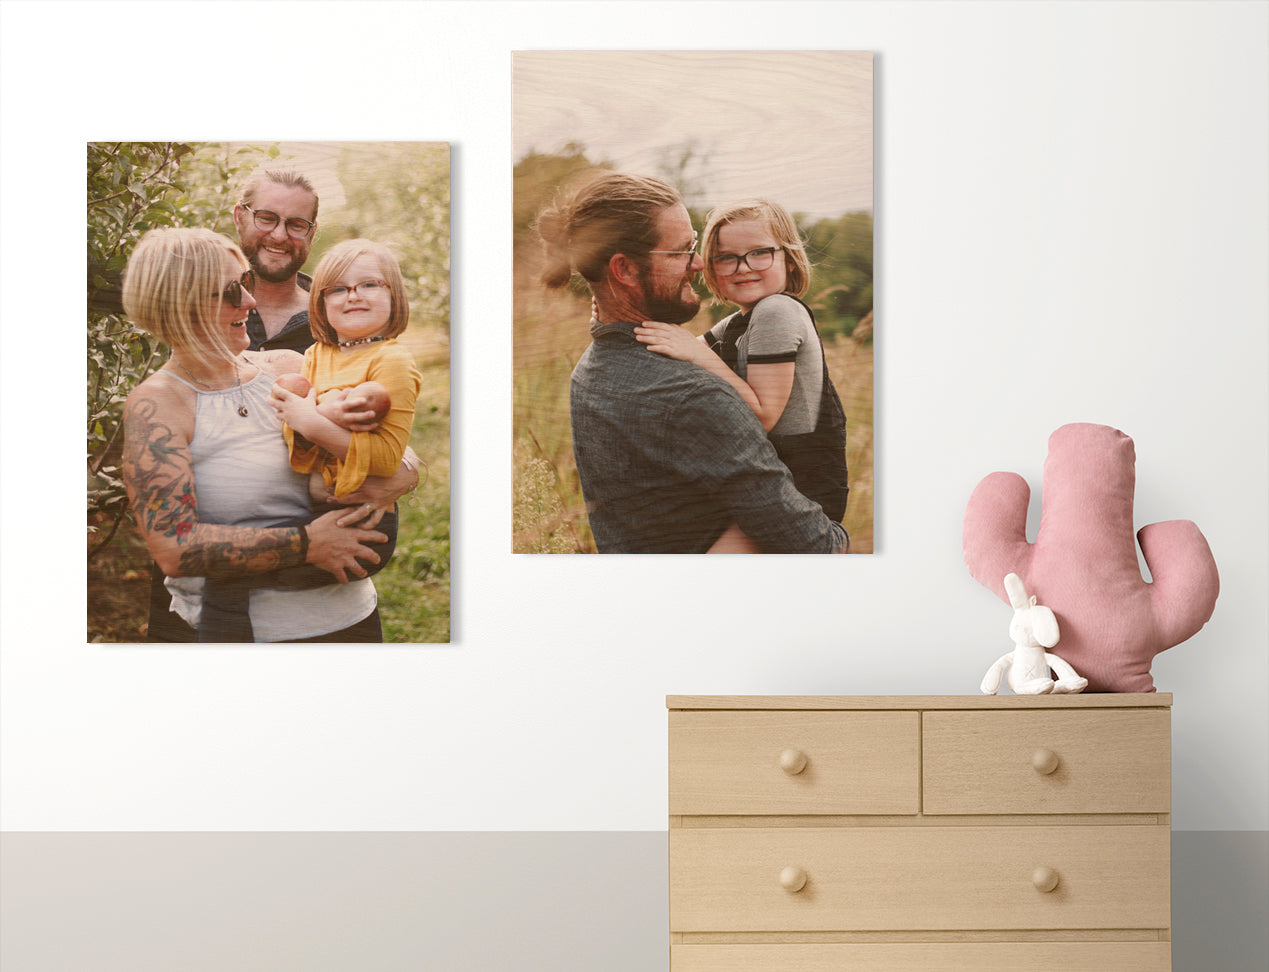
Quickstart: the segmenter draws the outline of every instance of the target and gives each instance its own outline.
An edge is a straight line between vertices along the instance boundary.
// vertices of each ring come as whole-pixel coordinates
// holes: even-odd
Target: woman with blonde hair
[[[380,558],[367,544],[388,539],[375,529],[380,514],[369,506],[336,510],[312,520],[307,478],[291,471],[279,420],[268,398],[279,375],[298,372],[302,358],[292,351],[249,352],[245,326],[254,280],[242,251],[227,238],[202,228],[152,229],[142,237],[126,266],[122,303],[132,321],[170,347],[171,358],[130,393],[125,406],[122,473],[137,526],[173,593],[172,609],[197,630],[204,622],[205,588],[218,582],[266,584],[268,572],[311,565],[327,583],[307,589],[252,588],[249,592],[249,637],[215,640],[374,642],[382,640],[374,587],[361,560],[374,565]]]

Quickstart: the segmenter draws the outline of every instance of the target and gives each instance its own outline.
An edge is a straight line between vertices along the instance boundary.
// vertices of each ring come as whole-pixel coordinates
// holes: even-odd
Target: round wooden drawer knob
[[[1059,885],[1059,876],[1054,869],[1044,866],[1039,866],[1033,872],[1032,877],[1032,881],[1037,890],[1046,893],[1053,891]]]
[[[805,769],[807,762],[807,756],[799,750],[790,748],[782,751],[779,762],[783,771],[790,775],[798,775]]]
[[[1059,755],[1048,749],[1041,748],[1035,751],[1032,758],[1033,768],[1042,775],[1049,775],[1056,771],[1060,763]]]
[[[780,883],[787,891],[795,893],[800,891],[805,885],[807,878],[805,871],[798,867],[790,866],[781,870],[780,877]]]

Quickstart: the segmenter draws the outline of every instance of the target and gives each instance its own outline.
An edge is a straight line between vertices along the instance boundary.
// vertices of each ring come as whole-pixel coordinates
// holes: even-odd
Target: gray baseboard
[[[1172,833],[1172,860],[1173,972],[1241,972],[1269,968],[1269,831],[1184,831]]]
[[[0,968],[8,972],[517,972],[661,972],[668,967],[667,835],[663,832],[422,833],[7,833],[0,837]],[[1237,972],[1264,967],[1269,951],[1269,832],[1178,832],[1173,835],[1173,953],[1176,972]]]

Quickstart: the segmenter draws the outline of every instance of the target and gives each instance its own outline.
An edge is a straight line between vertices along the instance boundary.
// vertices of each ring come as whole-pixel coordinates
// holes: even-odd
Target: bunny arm
[[[1013,652],[1011,651],[1003,655],[989,668],[980,685],[980,691],[984,694],[997,694],[1005,671],[1011,663],[1013,658]]]
[[[1173,645],[1185,641],[1198,632],[1211,617],[1219,591],[1219,576],[1210,547],[1196,525],[1188,519],[1151,523],[1139,531],[1138,538],[1152,581],[1150,595],[1155,620],[1164,644]]]

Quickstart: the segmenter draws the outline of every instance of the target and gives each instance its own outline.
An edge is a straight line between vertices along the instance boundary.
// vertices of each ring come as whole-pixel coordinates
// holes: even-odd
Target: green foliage
[[[328,213],[324,207],[308,266],[314,267],[326,250],[340,239],[369,238],[389,245],[397,259],[410,292],[411,324],[448,330],[450,295],[450,173],[449,146],[444,143],[403,143],[354,144],[342,147],[337,165],[345,194],[345,205]]]
[[[217,146],[175,142],[114,142],[87,144],[87,359],[88,363],[87,416],[88,531],[100,534],[90,556],[110,542],[128,509],[119,467],[122,431],[122,407],[128,393],[163,360],[162,351],[151,338],[124,319],[121,298],[123,271],[135,244],[147,230],[157,227],[200,225],[224,231],[233,203],[231,182],[266,150],[252,148],[226,154]]]
[[[529,238],[530,227],[538,212],[560,189],[585,172],[600,168],[611,168],[607,163],[591,161],[586,157],[584,147],[575,143],[568,143],[560,154],[544,154],[531,151],[516,162],[513,171],[513,238],[517,246]]]
[[[827,337],[837,334],[851,335],[860,321],[872,312],[873,300],[873,219],[870,213],[853,211],[835,219],[820,220],[807,227],[800,226],[813,267],[811,286],[806,299],[813,308],[822,333]]]
[[[450,639],[450,573],[451,555],[450,526],[451,508],[450,485],[450,380],[448,359],[436,359],[430,362],[419,361],[423,379],[410,444],[426,465],[416,491],[398,502],[399,523],[397,548],[387,566],[374,577],[386,643],[447,643]]]

